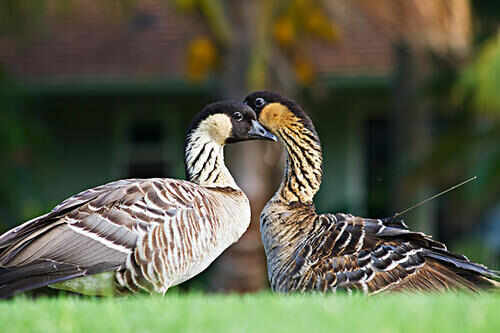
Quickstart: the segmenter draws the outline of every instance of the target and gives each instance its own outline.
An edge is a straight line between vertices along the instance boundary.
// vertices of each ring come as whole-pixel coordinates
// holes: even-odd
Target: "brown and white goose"
[[[169,287],[179,284],[201,272],[230,245],[238,240],[250,224],[250,208],[248,199],[235,182],[224,163],[223,146],[228,143],[255,139],[278,140],[275,136],[267,131],[257,122],[255,113],[247,105],[230,102],[219,102],[207,106],[194,119],[187,133],[185,148],[185,166],[189,181],[163,178],[119,180],[81,192],[65,200],[50,212],[27,222],[0,236],[0,298],[8,297],[20,292],[49,285],[89,294],[100,294],[110,284],[120,291],[135,292],[142,290],[150,292],[165,293]],[[110,280],[99,278],[102,272],[112,272]]]
[[[441,291],[449,289],[463,289],[475,291],[485,288],[498,287],[498,275],[484,266],[469,261],[466,257],[449,252],[443,244],[422,233],[410,231],[402,220],[393,218],[383,219],[368,219],[346,214],[317,214],[313,202],[314,197],[320,186],[322,177],[322,150],[318,135],[310,119],[298,104],[277,94],[268,92],[255,92],[246,97],[245,102],[257,112],[259,122],[279,137],[287,152],[286,164],[281,185],[261,213],[261,226],[262,239],[267,257],[268,275],[272,289],[279,292],[310,291],[330,292],[340,290],[350,291],[357,290],[370,294],[386,291]]]

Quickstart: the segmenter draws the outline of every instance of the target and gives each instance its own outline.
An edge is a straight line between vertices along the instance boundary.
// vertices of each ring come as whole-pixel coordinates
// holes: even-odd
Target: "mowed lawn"
[[[0,302],[0,332],[81,332],[85,333],[104,332],[110,333],[145,332],[294,332],[308,333],[321,332],[440,332],[500,332],[500,294],[469,295],[461,294],[429,295],[385,295],[372,297],[340,295],[279,295],[267,293],[241,296],[237,295],[185,294],[168,293],[165,297],[151,297],[145,296],[122,298],[76,298],[70,297],[32,300],[24,298]]]

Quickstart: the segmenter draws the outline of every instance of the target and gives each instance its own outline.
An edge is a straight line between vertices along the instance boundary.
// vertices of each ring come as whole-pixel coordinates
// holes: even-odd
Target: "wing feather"
[[[317,226],[301,247],[296,252],[291,263],[291,280],[288,287],[293,286],[307,290],[303,282],[312,277],[315,281],[310,284],[321,291],[344,289],[348,291],[356,289],[371,293],[377,293],[393,290],[438,291],[449,289],[466,289],[477,292],[483,287],[492,287],[499,284],[490,279],[500,279],[498,275],[484,266],[469,261],[466,257],[449,252],[443,244],[422,233],[409,231],[403,221],[366,219],[344,214],[327,214],[319,216]]]
[[[150,250],[160,246],[164,249],[181,253],[178,247],[180,237],[189,238],[187,227],[179,228],[189,214],[196,230],[202,229],[199,223],[216,223],[206,217],[214,214],[213,202],[203,196],[210,197],[214,194],[188,181],[155,178],[153,179],[132,179],[116,181],[81,192],[64,201],[47,214],[29,221],[0,236],[0,281],[5,280],[0,288],[26,290],[57,281],[83,276],[96,272],[125,269],[128,256],[135,251],[140,240],[145,239],[150,246],[142,249],[146,260],[150,260],[151,265],[147,266],[143,273],[154,275],[160,275],[162,262],[179,258],[164,258]],[[21,276],[35,269],[39,269],[32,279],[19,283],[7,277]],[[130,281],[138,277],[128,272],[121,279]],[[163,230],[170,230],[170,236],[165,237]],[[47,263],[58,262],[57,269]],[[136,252],[132,259],[139,259]],[[204,217],[196,220],[195,215]],[[132,268],[137,262],[129,264]],[[142,267],[134,267],[143,271]],[[45,269],[46,277],[42,276]],[[195,206],[197,211],[193,212]]]

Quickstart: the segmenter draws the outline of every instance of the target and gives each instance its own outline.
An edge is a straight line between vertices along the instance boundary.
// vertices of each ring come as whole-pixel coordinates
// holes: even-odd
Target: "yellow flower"
[[[205,79],[215,66],[217,58],[217,49],[213,41],[207,37],[198,37],[190,42],[187,49],[187,76],[189,80],[198,81]]]
[[[274,37],[279,44],[283,46],[287,46],[292,45],[296,37],[294,25],[290,17],[281,17],[275,22],[273,31]]]
[[[306,13],[304,20],[304,24],[305,30],[314,35],[328,41],[334,41],[338,39],[339,35],[337,28],[322,11],[320,8],[314,8]]]

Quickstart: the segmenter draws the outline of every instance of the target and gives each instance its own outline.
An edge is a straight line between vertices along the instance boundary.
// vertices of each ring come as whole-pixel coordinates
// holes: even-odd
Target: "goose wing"
[[[128,179],[110,183],[84,191],[69,198],[57,206],[49,213],[29,221],[0,236],[0,297],[6,297],[20,291],[27,290],[91,274],[122,269],[129,254],[133,252],[140,237],[159,224],[167,223],[181,216],[195,205],[199,208],[207,203],[202,200],[194,198],[193,194],[198,190],[196,185],[185,181],[162,179]]]
[[[410,231],[402,220],[392,219],[379,220],[362,218],[344,214],[327,214],[318,216],[318,227],[297,251],[293,263],[293,274],[297,277],[291,282],[303,290],[314,289],[322,291],[342,289],[349,291],[356,289],[369,293],[375,293],[391,290],[435,291],[449,289],[468,289],[476,292],[483,287],[491,287],[499,284],[491,279],[499,279],[498,275],[484,266],[470,261],[464,256],[454,254],[448,251],[445,245],[422,233]]]

